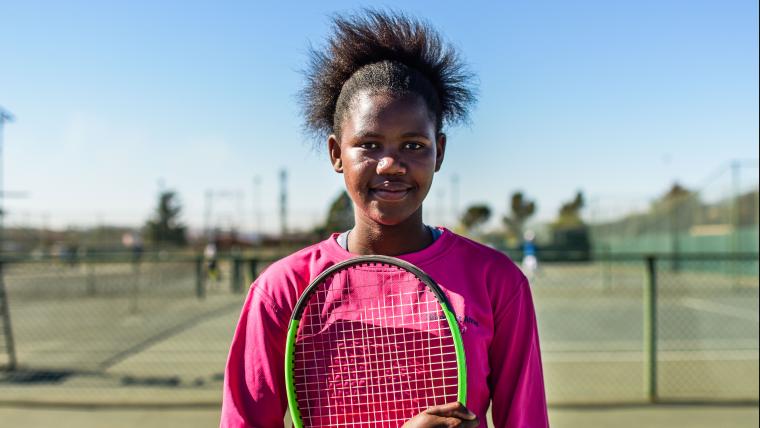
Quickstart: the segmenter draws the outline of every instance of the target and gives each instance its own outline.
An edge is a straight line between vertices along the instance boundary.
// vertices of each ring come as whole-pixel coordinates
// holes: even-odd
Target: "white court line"
[[[760,322],[757,312],[743,309],[732,306],[717,303],[701,299],[693,298],[686,298],[679,304],[694,309],[733,317],[755,322],[756,323]]]
[[[581,362],[643,362],[644,358],[644,353],[640,352],[543,352],[542,357],[543,363]],[[759,350],[746,350],[744,351],[669,351],[659,352],[657,359],[662,362],[676,361],[757,361],[760,356]]]
[[[627,351],[636,352],[640,351],[643,345],[643,339],[638,340],[618,341],[608,341],[604,340],[594,341],[547,341],[541,344],[542,352],[604,352],[602,351],[594,351],[603,348],[607,350],[606,352],[625,352]],[[758,339],[707,339],[667,340],[660,338],[658,342],[660,348],[681,349],[731,350],[754,350],[758,348]]]
[[[640,350],[642,346],[642,340],[613,341],[601,340],[596,341],[546,341],[541,344],[542,353],[547,352],[582,352],[603,347],[617,351],[633,351]]]

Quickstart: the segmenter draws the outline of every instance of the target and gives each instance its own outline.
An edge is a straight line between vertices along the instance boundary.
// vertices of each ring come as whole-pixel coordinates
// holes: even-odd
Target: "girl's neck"
[[[355,225],[348,237],[347,243],[349,252],[361,255],[370,255],[374,254],[394,256],[418,251],[424,249],[433,242],[433,238],[422,221],[421,209],[405,222],[395,225],[383,225],[367,219],[356,217]]]

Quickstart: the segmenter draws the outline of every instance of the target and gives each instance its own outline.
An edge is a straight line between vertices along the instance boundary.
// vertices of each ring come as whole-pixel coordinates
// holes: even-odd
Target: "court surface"
[[[245,295],[229,292],[229,271],[224,271],[222,283],[210,284],[203,298],[198,298],[193,267],[185,263],[142,265],[137,276],[131,265],[96,266],[94,276],[87,266],[72,267],[58,266],[44,271],[22,267],[5,271],[20,370],[11,376],[0,374],[0,403],[7,405],[51,404],[140,405],[146,402],[173,405],[192,404],[212,405],[219,402],[223,369],[231,337]],[[647,402],[646,349],[644,342],[644,268],[641,262],[606,265],[597,263],[543,265],[531,284],[538,314],[548,399],[551,405],[591,405],[643,403]],[[657,387],[658,397],[666,401],[758,402],[758,296],[757,275],[729,275],[718,272],[686,270],[674,273],[666,270],[658,276]],[[571,418],[586,411],[557,409],[553,416]],[[637,412],[632,408],[619,411]]]

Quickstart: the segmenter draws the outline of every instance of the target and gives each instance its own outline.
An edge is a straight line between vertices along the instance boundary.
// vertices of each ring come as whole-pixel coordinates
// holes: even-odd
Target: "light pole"
[[[0,108],[0,256],[2,254],[4,246],[3,234],[4,216],[4,201],[5,195],[3,191],[3,180],[2,157],[3,129],[5,122],[14,122],[14,116],[9,112],[1,107]]]
[[[8,358],[7,370],[15,370],[17,362],[10,318],[9,307],[6,291],[4,286],[2,255],[4,246],[3,241],[3,228],[4,206],[3,201],[5,196],[2,186],[2,147],[3,127],[5,122],[11,122],[15,119],[9,112],[0,107],[0,317],[0,322],[2,323],[3,333],[5,340],[5,347]]]
[[[254,236],[261,236],[262,234],[261,214],[260,205],[260,199],[261,177],[257,175],[253,177],[253,194],[252,198],[253,202],[254,222]]]
[[[455,174],[451,176],[451,214],[453,217],[452,223],[452,227],[457,225],[459,218],[459,175]]]
[[[279,179],[280,177],[280,228],[281,240],[284,238],[288,231],[287,222],[287,202],[288,198],[287,191],[287,170],[284,168],[280,170]]]

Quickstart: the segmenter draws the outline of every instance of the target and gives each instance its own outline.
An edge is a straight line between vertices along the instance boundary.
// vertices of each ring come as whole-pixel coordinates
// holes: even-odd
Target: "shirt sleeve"
[[[517,291],[506,304],[495,306],[494,323],[494,335],[489,354],[491,369],[490,386],[492,393],[492,416],[495,427],[504,428],[542,428],[549,427],[535,310],[527,280],[521,276]]]
[[[220,428],[252,427],[273,428],[285,426],[283,421],[287,402],[286,398],[284,376],[284,354],[289,314],[285,315],[281,309],[258,287],[256,281],[250,289],[242,310],[241,316],[234,334],[225,371]]]

